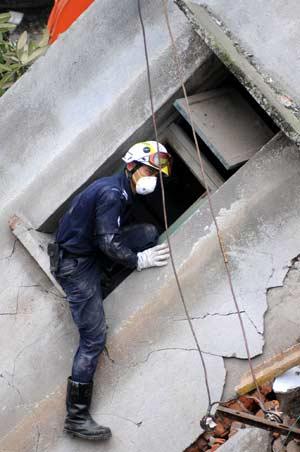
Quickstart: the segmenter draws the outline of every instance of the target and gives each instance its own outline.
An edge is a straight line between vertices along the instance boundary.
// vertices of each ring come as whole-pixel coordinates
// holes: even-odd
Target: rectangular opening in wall
[[[279,130],[272,120],[262,109],[253,98],[231,74],[225,84],[217,89],[199,93],[189,97],[190,108],[199,145],[203,156],[209,160],[213,166],[222,176],[226,180],[261,149]],[[189,112],[184,98],[175,100],[175,106],[181,116],[176,123],[192,139],[192,132]]]
[[[228,73],[227,78],[223,78],[222,82],[215,87],[210,86],[208,91],[193,92],[189,98],[198,141],[201,152],[206,182],[209,192],[213,194],[227,180],[250,158],[277,133],[278,129],[270,118],[232,75]],[[164,180],[168,224],[171,228],[170,232],[177,229],[182,223],[188,219],[207,197],[204,180],[196,150],[185,100],[178,98],[165,123],[159,122],[159,139],[173,156],[173,168],[172,175]],[[152,195],[142,196],[137,196],[128,223],[150,223],[155,225],[161,234],[165,231],[163,214],[161,188],[159,183],[156,190]],[[116,152],[111,157],[77,192],[83,189],[97,177],[108,176],[122,169]],[[108,283],[103,282],[104,294],[108,294],[122,281],[127,277],[130,271],[116,265],[110,273]],[[47,232],[53,232],[56,228],[58,220],[69,206],[70,198],[44,223],[40,230]],[[154,131],[149,123],[146,129],[139,132],[137,141],[154,138],[149,134],[149,130]]]

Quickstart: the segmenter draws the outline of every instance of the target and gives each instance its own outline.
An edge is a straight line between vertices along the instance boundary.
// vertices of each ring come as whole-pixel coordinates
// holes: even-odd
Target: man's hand
[[[169,249],[167,243],[163,243],[139,253],[137,253],[138,261],[137,270],[140,271],[146,268],[153,267],[158,267],[162,266],[167,265],[170,254]]]

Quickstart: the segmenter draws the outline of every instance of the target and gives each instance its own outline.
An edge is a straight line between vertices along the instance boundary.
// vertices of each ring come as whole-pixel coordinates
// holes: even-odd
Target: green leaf
[[[11,66],[6,64],[7,65],[3,64],[0,63],[0,72],[10,72],[14,69]]]
[[[5,83],[2,87],[3,89],[7,89],[11,87],[14,83],[15,82],[13,79],[13,81]]]
[[[7,62],[9,61],[13,61],[18,63],[20,62],[19,58],[16,57],[11,55],[8,55],[4,56],[4,57]]]
[[[31,40],[30,42],[29,40],[28,47],[28,53],[31,54],[38,46],[36,42]]]
[[[24,48],[27,42],[28,38],[28,36],[27,31],[24,31],[20,36],[17,42],[17,50],[20,50]]]
[[[43,48],[39,48],[33,51],[32,53],[27,59],[26,63],[23,63],[27,65],[31,63],[36,59],[42,55],[46,52],[46,48],[45,47]],[[22,59],[21,61],[23,62]]]
[[[48,46],[49,42],[49,33],[46,27],[45,30],[44,29],[43,34],[39,42],[38,43],[38,47],[43,47]]]
[[[9,21],[10,17],[11,19],[11,14],[8,12],[4,13],[1,13],[0,16],[0,23],[1,23]]]
[[[28,57],[29,59],[28,53],[27,51],[23,51],[21,55],[20,56],[20,60],[22,64],[23,65],[27,65],[28,63]]]
[[[3,88],[7,82],[11,82],[14,75],[14,72],[12,72],[7,74],[2,78],[0,80],[0,87]]]
[[[1,24],[0,22],[0,31],[4,33],[5,32],[13,30],[17,27],[15,26],[17,25],[8,23],[3,23]]]

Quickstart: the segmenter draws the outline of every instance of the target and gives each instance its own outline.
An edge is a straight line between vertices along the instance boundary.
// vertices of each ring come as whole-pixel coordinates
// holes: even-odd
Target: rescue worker
[[[68,210],[61,219],[56,236],[56,244],[49,248],[50,262],[53,273],[65,291],[70,307],[73,319],[78,328],[80,337],[79,346],[74,358],[71,377],[68,377],[66,403],[67,413],[64,430],[74,436],[96,440],[105,440],[111,438],[111,429],[96,424],[89,412],[93,386],[93,377],[99,357],[105,346],[106,336],[106,325],[103,307],[100,276],[103,268],[103,262],[107,262],[107,258],[126,267],[140,271],[147,268],[166,265],[169,257],[169,250],[166,244],[157,245],[158,235],[156,227],[150,224],[139,224],[124,226],[125,221],[136,194],[145,195],[152,193],[155,189],[160,165],[162,173],[168,176],[170,172],[170,156],[164,146],[154,141],[149,141],[133,145],[122,159],[126,165],[123,172],[113,176],[101,178],[92,183],[74,198]]]

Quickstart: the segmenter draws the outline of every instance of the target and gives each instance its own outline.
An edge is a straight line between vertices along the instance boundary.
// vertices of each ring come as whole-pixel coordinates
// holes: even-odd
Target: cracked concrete
[[[115,103],[108,110],[108,79],[113,93],[116,82],[102,48],[101,32],[97,22],[108,2],[96,2],[82,19],[31,70],[0,102],[6,102],[5,114],[0,121],[5,136],[0,140],[5,150],[6,174],[1,183],[3,206],[0,213],[1,274],[0,317],[1,358],[0,363],[0,450],[4,452],[87,452],[99,449],[99,445],[76,441],[63,435],[65,385],[78,339],[66,302],[56,295],[50,282],[19,242],[14,241],[6,223],[12,214],[22,213],[37,227],[45,223],[46,219],[103,164],[100,171],[105,171],[133,139],[149,129],[149,110],[145,91],[146,79],[143,53],[138,65],[137,53],[139,31],[133,18],[132,3],[127,1],[121,6],[129,12],[124,32],[131,30],[132,71],[121,73]],[[107,355],[103,354],[97,371],[92,411],[97,421],[111,426],[114,436],[110,442],[100,446],[103,452],[181,451],[200,434],[199,421],[207,407],[203,371],[176,288],[172,271],[169,266],[161,270],[155,269],[133,273],[106,299],[105,308],[109,325]],[[292,260],[300,251],[299,221],[300,213],[300,151],[281,133],[241,169],[213,195],[213,204],[221,229],[239,304],[249,337],[252,357],[262,352],[264,323],[267,337],[265,348],[269,353],[292,342],[299,336],[297,307],[299,276],[296,261],[289,272]],[[240,334],[236,309],[232,301],[208,206],[205,202],[176,229],[171,239],[180,279],[208,370],[213,400],[221,399],[227,369],[228,375],[225,396],[231,391],[244,364],[245,353]],[[179,38],[184,37],[181,49],[190,75],[198,64],[197,76],[210,77],[211,52],[191,31],[184,17],[171,8]],[[155,99],[159,109],[179,88],[170,82],[169,59],[166,67],[161,64],[171,53],[165,36],[155,34],[162,15],[154,8],[147,17],[147,25],[154,24],[152,48],[155,79],[167,76]],[[53,72],[53,60],[61,56],[62,66],[70,77],[55,76],[42,91],[57,96],[47,98],[45,116],[39,118],[43,97],[39,88],[28,113],[24,114],[23,94],[27,96],[34,78],[48,69]],[[77,43],[82,40],[82,28],[91,20],[90,48],[97,49],[99,57],[78,50]],[[18,110],[17,119],[24,127],[16,128],[9,113],[15,105]],[[80,105],[86,97],[89,101],[89,115],[83,116]],[[86,83],[72,104],[71,99],[82,78]],[[103,101],[95,95],[95,79],[98,88],[107,94]],[[125,43],[117,41],[114,46],[121,51]],[[289,305],[282,316],[282,305],[287,299]],[[272,286],[281,286],[284,281],[284,289],[266,290]],[[62,58],[66,47],[71,59]],[[32,148],[23,138],[31,136]],[[112,129],[117,121],[118,134]]]
[[[114,171],[119,164],[119,157],[134,142],[152,133],[151,116],[147,87],[147,77],[140,26],[135,4],[130,1],[112,2],[93,2],[89,9],[0,100],[4,107],[0,122],[2,161],[0,189],[1,199],[0,226],[0,283],[0,339],[1,343],[0,376],[0,452],[37,452],[99,449],[98,445],[73,441],[62,434],[65,388],[78,338],[66,302],[56,294],[51,283],[20,243],[14,239],[8,227],[8,219],[15,214],[28,218],[35,229],[41,227],[51,232],[59,210],[72,194],[90,179]],[[124,322],[129,325],[128,310],[125,302],[121,325],[114,328],[113,323],[121,314],[108,313],[111,335],[117,339],[108,345],[108,357],[104,353],[98,370],[93,409],[98,419],[111,425],[115,437],[107,446],[115,451],[162,450],[167,447],[171,436],[175,448],[183,449],[199,432],[199,412],[195,413],[194,404],[207,403],[204,391],[197,388],[203,379],[200,363],[184,321],[180,327],[172,320],[176,314],[170,313],[169,332],[178,335],[175,341],[167,337],[160,341],[158,329],[132,339],[129,334],[127,343],[117,334]],[[167,31],[162,25],[162,4],[158,0],[150,5],[146,1],[144,11],[154,92],[154,102],[159,121],[170,120],[173,100],[180,87],[174,72],[171,45]],[[170,13],[190,89],[200,86],[209,88],[220,72],[221,65],[204,43],[192,30],[184,15],[169,1]],[[225,376],[222,357],[207,355],[206,360],[214,382],[213,396],[220,399]],[[118,29],[112,44],[111,28]],[[192,372],[186,376],[185,366],[193,368]],[[190,423],[182,422],[182,417],[191,417]],[[177,382],[167,387],[167,380]],[[158,326],[162,327],[163,313]],[[42,84],[36,84],[36,80],[43,80]],[[182,366],[178,370],[178,358]],[[182,394],[188,393],[182,402]],[[178,429],[178,435],[170,435]]]
[[[171,266],[161,270],[156,269],[133,273],[106,299],[105,306],[109,326],[107,347],[109,355],[103,354],[96,376],[93,412],[97,420],[112,427],[114,435],[110,442],[101,446],[101,451],[111,451],[184,450],[200,433],[199,420],[208,407],[201,363],[175,285]],[[0,316],[0,334],[7,338],[13,328],[18,333],[8,349],[1,350],[1,367],[4,411],[1,426],[0,450],[31,452],[38,443],[39,452],[91,451],[98,446],[73,441],[60,433],[64,412],[65,379],[68,375],[77,338],[65,301],[51,293],[50,282],[28,257],[22,247],[18,245],[10,261],[8,277],[18,291],[13,294],[15,302],[18,293],[18,315]],[[240,309],[249,339],[251,354],[255,356],[262,352],[264,345],[264,317],[268,334],[267,296],[280,289],[267,290],[274,285],[279,286],[289,279],[299,262],[292,259],[300,252],[300,238],[298,230],[300,210],[300,190],[297,183],[300,175],[300,155],[297,148],[280,133],[212,196],[229,260]],[[176,230],[171,238],[179,276],[195,329],[208,369],[213,401],[221,399],[225,377],[224,359],[228,375],[224,397],[231,393],[239,375],[246,368],[244,347],[236,312],[228,288],[223,264],[207,204],[202,203],[201,207]],[[266,350],[291,344],[298,336],[297,316],[290,309],[280,317],[280,334],[275,336],[277,318],[272,316],[272,335],[268,336]],[[22,277],[18,277],[11,265],[19,266],[23,262]],[[291,296],[293,307],[297,302],[296,280]],[[277,316],[283,301],[276,298]],[[291,264],[293,268],[286,277]]]
[[[263,354],[253,360],[254,367],[266,359],[278,353],[299,341],[300,337],[300,317],[299,308],[300,286],[300,263],[297,257],[288,269],[282,284],[277,287],[269,288],[267,292],[268,309],[265,315],[265,329],[264,334],[265,344]],[[224,397],[228,398],[232,397],[234,388],[238,383],[241,375],[248,371],[248,367],[247,363],[232,359],[226,359],[225,364],[227,371],[227,376]]]

